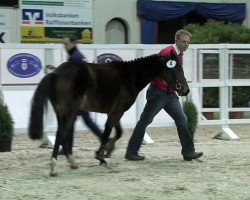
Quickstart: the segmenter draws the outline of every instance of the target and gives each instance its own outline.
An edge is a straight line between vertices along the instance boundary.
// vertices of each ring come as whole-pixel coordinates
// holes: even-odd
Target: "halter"
[[[177,62],[174,60],[170,60],[168,61],[167,61],[166,65],[168,68],[176,71],[176,67],[175,69]],[[180,90],[182,88],[182,84],[179,82],[177,78],[176,77],[176,72],[174,75],[175,77],[174,77],[176,80],[176,85],[175,86],[176,90]]]
[[[179,90],[182,88],[182,84],[180,83],[179,82],[177,78],[176,83],[176,89]]]

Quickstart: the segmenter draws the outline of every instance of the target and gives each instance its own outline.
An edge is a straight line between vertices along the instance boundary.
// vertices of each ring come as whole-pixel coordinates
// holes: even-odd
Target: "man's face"
[[[186,35],[181,35],[180,38],[175,40],[175,42],[177,46],[180,51],[181,52],[182,52],[186,51],[189,46],[190,40],[190,36]]]
[[[75,47],[75,43],[71,42],[69,38],[64,38],[63,41],[64,46],[66,50],[66,51],[70,51],[71,49]]]

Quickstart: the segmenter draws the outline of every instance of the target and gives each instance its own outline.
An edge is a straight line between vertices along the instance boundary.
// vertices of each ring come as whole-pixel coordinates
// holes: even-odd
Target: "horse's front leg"
[[[106,149],[106,144],[111,133],[113,127],[109,124],[111,123],[108,123],[108,120],[105,125],[105,128],[103,133],[100,147],[98,151],[96,151],[96,154],[95,158],[100,161],[100,165],[102,164],[106,164],[106,161],[104,160],[104,156]]]
[[[96,153],[96,159],[100,160],[100,164],[106,164],[106,161],[104,159],[105,152],[107,152],[107,149],[106,145],[108,141],[110,135],[113,127],[116,126],[119,122],[119,121],[123,114],[123,112],[118,112],[116,111],[115,113],[114,111],[112,115],[111,112],[108,116],[105,126],[104,132],[103,132],[101,144],[99,149]]]
[[[120,139],[123,131],[122,132],[122,128],[120,124],[120,120],[115,127],[116,132],[115,137],[109,139],[106,145],[107,153],[106,151],[105,157],[107,157],[107,158],[111,156],[111,154],[115,149],[115,145],[116,141]]]

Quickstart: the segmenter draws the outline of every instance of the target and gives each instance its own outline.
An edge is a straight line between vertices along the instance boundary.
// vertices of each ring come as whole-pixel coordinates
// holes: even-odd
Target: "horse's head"
[[[172,51],[171,51],[170,55],[162,56],[163,62],[163,66],[164,68],[162,73],[161,76],[166,82],[171,89],[177,91],[178,95],[181,96],[187,96],[190,91],[186,80],[181,62],[178,58],[176,54]]]

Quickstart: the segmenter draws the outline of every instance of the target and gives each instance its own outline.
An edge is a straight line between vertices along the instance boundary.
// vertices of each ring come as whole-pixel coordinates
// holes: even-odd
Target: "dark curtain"
[[[173,19],[184,15],[194,9],[194,4],[188,2],[184,3],[164,1],[153,1],[143,0],[139,0],[137,3],[137,12],[140,17],[143,18],[150,20],[161,21],[165,21]]]
[[[141,21],[141,41],[143,41],[143,44],[155,44],[157,41],[158,29],[158,25],[156,21],[147,20],[142,18]]]
[[[180,17],[188,13],[193,10],[197,11],[197,12],[206,17],[224,21],[227,21],[235,23],[242,23],[245,18],[246,14],[246,3],[200,3],[182,2],[160,1],[138,0],[137,5],[137,11],[138,15],[141,19],[141,43],[146,44],[152,44],[156,42],[157,36],[157,21],[167,21],[175,18]]]

